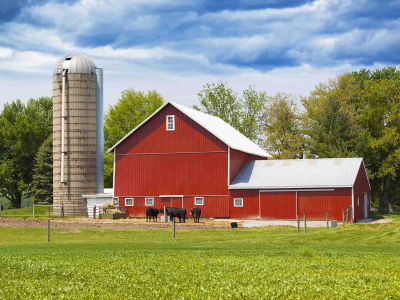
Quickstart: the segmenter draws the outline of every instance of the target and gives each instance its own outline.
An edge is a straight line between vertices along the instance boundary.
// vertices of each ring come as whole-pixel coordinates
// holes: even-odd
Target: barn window
[[[234,201],[234,207],[243,207],[243,198],[235,198]]]
[[[198,205],[204,205],[204,198],[202,197],[195,197],[195,203],[193,204]]]
[[[132,198],[125,198],[125,206],[133,206],[134,204],[134,199]]]
[[[145,198],[145,206],[153,206],[154,204],[154,198]]]
[[[169,131],[174,131],[175,129],[175,116],[173,115],[167,115],[166,118],[166,122],[167,126],[166,130]]]

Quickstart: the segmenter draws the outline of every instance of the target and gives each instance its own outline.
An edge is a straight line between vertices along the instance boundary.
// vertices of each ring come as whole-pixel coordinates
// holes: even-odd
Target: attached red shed
[[[327,212],[331,220],[342,221],[342,211],[351,211],[351,220],[366,218],[370,215],[370,189],[365,168],[361,158],[336,158],[334,159],[292,160],[249,161],[236,177],[230,186],[230,203],[234,207],[231,211],[231,218],[245,218],[271,220],[295,220],[298,214],[302,220],[304,215],[310,220],[325,220]]]

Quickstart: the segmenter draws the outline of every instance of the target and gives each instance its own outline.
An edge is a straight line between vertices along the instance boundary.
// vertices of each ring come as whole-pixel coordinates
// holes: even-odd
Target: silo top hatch
[[[82,55],[76,54],[72,54],[63,58],[57,65],[54,70],[53,75],[60,74],[62,74],[63,70],[68,70],[68,74],[95,74],[95,69],[97,68],[93,61],[87,57]]]

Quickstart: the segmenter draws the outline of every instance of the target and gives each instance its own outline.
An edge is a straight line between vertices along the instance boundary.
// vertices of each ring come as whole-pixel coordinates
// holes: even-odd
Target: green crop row
[[[51,230],[52,239],[50,243],[46,242],[46,230],[39,228],[20,229],[12,228],[0,228],[0,299],[229,299],[400,299],[400,226],[399,217],[395,215],[392,223],[371,225],[351,224],[336,228],[309,229],[308,233],[297,234],[295,228],[282,228],[181,231],[177,230],[176,239],[172,240],[171,231],[161,230],[88,230],[76,231],[65,229]]]

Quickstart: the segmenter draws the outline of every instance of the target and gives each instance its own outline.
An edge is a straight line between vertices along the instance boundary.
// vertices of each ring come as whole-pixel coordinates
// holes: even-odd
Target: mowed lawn
[[[47,244],[47,230],[39,228],[0,228],[0,299],[25,299],[29,298],[44,299],[400,299],[400,215],[392,214],[384,217],[394,219],[391,223],[370,225],[350,224],[335,228],[308,229],[307,234],[298,234],[295,228],[279,228],[178,231],[173,241],[171,231],[161,230],[84,230],[77,232],[61,229],[51,231],[51,242]]]

